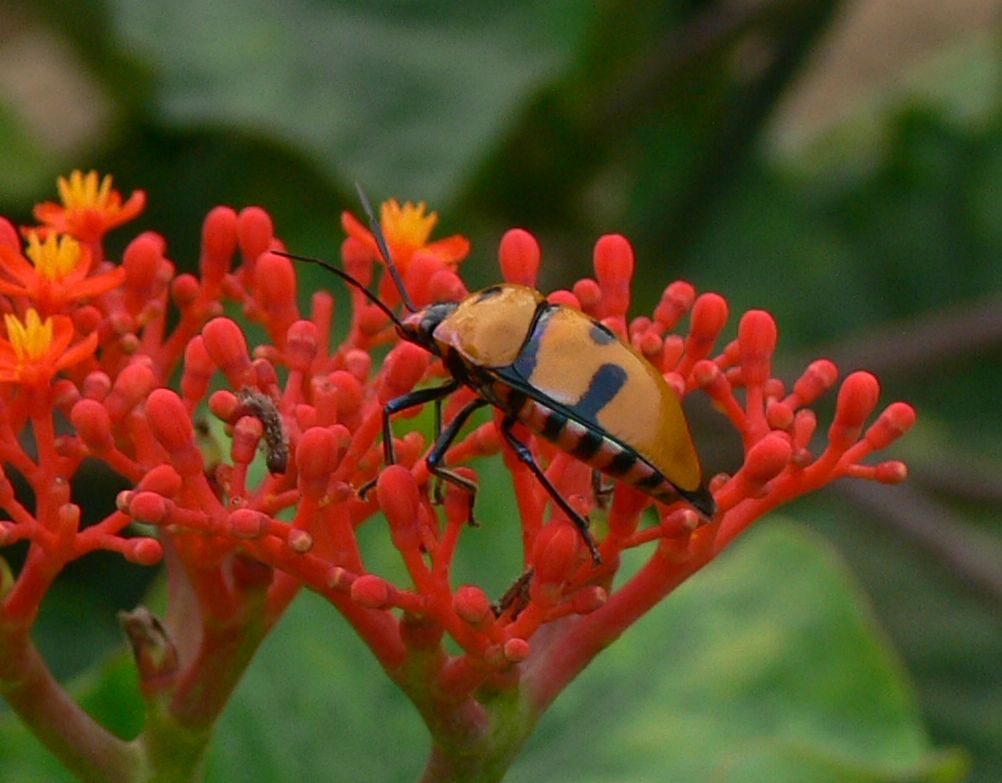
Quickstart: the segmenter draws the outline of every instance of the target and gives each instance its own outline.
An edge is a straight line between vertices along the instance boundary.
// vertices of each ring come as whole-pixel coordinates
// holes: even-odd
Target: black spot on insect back
[[[503,289],[502,285],[495,285],[486,288],[479,292],[477,298],[477,302],[482,302],[497,296],[502,293]]]
[[[614,333],[604,325],[595,321],[590,331],[591,338],[596,344],[603,345],[613,342],[617,339]]]
[[[600,366],[591,379],[585,393],[577,403],[573,405],[574,412],[586,420],[595,420],[600,412],[616,395],[627,381],[627,371],[617,364],[606,363]]]

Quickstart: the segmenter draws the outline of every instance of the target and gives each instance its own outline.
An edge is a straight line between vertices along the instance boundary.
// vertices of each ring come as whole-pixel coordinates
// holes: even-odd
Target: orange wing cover
[[[541,311],[516,360],[497,374],[531,397],[565,412],[567,416],[590,428],[615,440],[644,459],[682,490],[697,491],[701,482],[701,467],[679,399],[658,371],[638,353],[603,325],[577,310],[560,306],[548,306]]]

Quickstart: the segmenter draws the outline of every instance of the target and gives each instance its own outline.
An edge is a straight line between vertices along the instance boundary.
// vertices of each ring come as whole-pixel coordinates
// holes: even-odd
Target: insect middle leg
[[[387,466],[396,464],[396,460],[391,422],[392,415],[407,409],[431,402],[439,402],[459,388],[461,384],[455,380],[438,387],[419,389],[389,401],[383,408],[382,419],[382,428],[384,463]],[[359,487],[358,494],[364,500],[369,492],[376,483],[377,479],[372,479]]]
[[[587,520],[571,507],[567,501],[553,485],[536,462],[531,452],[527,446],[516,438],[512,430],[517,421],[514,417],[508,416],[502,422],[501,431],[506,440],[513,449],[516,455],[530,470],[546,490],[553,500],[574,524],[588,547],[594,563],[598,566],[602,561],[596,543],[590,532]]]
[[[455,440],[464,424],[473,412],[488,403],[481,398],[475,398],[460,410],[445,429],[440,432],[432,448],[426,458],[426,463],[430,472],[437,478],[441,479],[461,488],[470,493],[469,524],[475,525],[473,510],[478,487],[476,483],[462,476],[441,464],[446,452]]]

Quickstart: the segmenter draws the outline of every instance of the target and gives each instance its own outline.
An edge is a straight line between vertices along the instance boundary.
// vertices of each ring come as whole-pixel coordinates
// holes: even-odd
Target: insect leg
[[[611,481],[607,483],[603,481],[603,474],[594,468],[591,473],[591,482],[593,494],[598,505],[603,510],[608,508],[609,502],[615,487]]]
[[[477,489],[477,485],[473,482],[445,467],[441,464],[445,454],[458,435],[461,429],[469,417],[474,411],[488,403],[479,397],[472,400],[460,410],[444,430],[439,433],[433,446],[426,458],[426,463],[430,472],[437,478],[447,481],[466,490],[470,493],[470,524],[475,524],[472,513]]]
[[[439,401],[453,392],[461,386],[460,382],[454,380],[442,386],[416,390],[388,402],[383,409],[382,423],[384,462],[386,466],[396,464],[395,451],[393,445],[393,436],[391,424],[391,416],[398,412],[430,402]],[[376,479],[372,479],[360,487],[358,491],[359,496],[364,500],[371,489],[376,483]]]
[[[535,461],[529,448],[515,437],[512,428],[516,422],[516,418],[508,416],[503,420],[501,430],[503,435],[518,457],[532,472],[554,501],[575,525],[589,549],[594,563],[598,565],[601,561],[597,546],[590,532],[587,520],[575,511],[548,479],[545,474]]]
[[[434,404],[434,431],[436,444],[441,435],[443,427],[442,420],[442,407],[443,399],[437,399]],[[444,502],[443,481],[440,477],[436,476],[434,482],[433,497],[433,501],[436,505],[440,505]]]

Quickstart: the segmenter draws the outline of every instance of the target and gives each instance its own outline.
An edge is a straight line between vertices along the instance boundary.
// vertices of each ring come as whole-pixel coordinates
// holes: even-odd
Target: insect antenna
[[[390,253],[389,248],[379,223],[376,218],[370,202],[360,184],[356,182],[355,186],[361,201],[364,210],[368,216],[370,230],[373,235],[386,266],[399,292],[405,308],[410,312],[416,312],[416,308],[413,303],[404,284]]]
[[[329,262],[319,258],[294,254],[278,250],[273,250],[269,252],[294,260],[314,264],[336,275],[352,286],[359,290],[368,300],[379,308],[391,321],[399,329],[404,329],[403,325],[398,316],[382,301],[358,280],[343,270]]]

